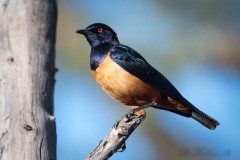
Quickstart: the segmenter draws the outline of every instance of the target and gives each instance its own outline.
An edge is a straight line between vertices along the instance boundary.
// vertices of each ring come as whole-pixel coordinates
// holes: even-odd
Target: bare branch
[[[118,121],[116,122],[112,128],[103,141],[101,141],[99,145],[90,153],[86,159],[87,160],[91,160],[96,159],[101,160],[105,160],[109,158],[115,153],[121,149],[123,149],[120,151],[125,151],[125,142],[127,139],[136,128],[144,121],[145,117],[145,115],[139,115],[133,114],[143,109],[149,107],[153,107],[157,104],[153,103],[149,103],[151,104],[148,104],[132,110],[129,112]]]
[[[105,138],[89,155],[86,159],[87,160],[91,160],[96,159],[103,160],[107,159],[120,149],[125,149],[125,142],[127,139],[131,134],[144,119],[146,117],[142,116],[133,115],[130,120],[125,116],[119,121],[116,123],[114,125],[108,134]]]

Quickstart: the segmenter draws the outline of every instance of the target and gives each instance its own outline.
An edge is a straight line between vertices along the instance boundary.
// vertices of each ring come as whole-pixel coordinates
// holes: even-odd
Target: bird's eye
[[[102,29],[101,27],[97,29],[98,34],[99,33],[102,33],[103,31],[103,27]]]

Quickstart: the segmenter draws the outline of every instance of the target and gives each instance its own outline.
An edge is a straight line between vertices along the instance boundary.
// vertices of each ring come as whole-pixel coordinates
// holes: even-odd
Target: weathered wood
[[[133,115],[130,117],[125,116],[115,124],[114,125],[111,129],[110,131],[104,139],[105,140],[101,141],[99,145],[90,153],[86,159],[87,160],[105,160],[109,158],[116,152],[120,149],[122,149],[122,152],[125,148],[125,142],[127,139],[131,134],[145,118],[145,116],[141,116]]]
[[[55,46],[56,18],[57,14],[56,9],[56,0],[0,0],[0,160],[51,160],[56,159],[56,128],[53,113],[53,100],[55,65],[54,61],[55,57]]]
[[[120,149],[123,149],[120,151],[124,151],[126,146],[125,147],[125,142],[127,139],[132,133],[144,120],[146,115],[141,112],[137,114],[134,114],[141,110],[150,107],[156,107],[157,104],[154,102],[151,103],[147,104],[131,110],[118,121],[114,124],[112,128],[103,141],[90,153],[86,159],[87,160],[96,160],[94,159],[101,160],[105,160],[109,158]]]

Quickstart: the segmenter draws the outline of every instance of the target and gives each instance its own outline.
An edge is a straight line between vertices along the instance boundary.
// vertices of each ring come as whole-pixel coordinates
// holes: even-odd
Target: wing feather
[[[119,44],[112,48],[110,52],[110,56],[112,59],[114,61],[125,70],[137,77],[149,85],[157,89],[163,94],[172,98],[176,100],[183,105],[192,110],[199,110],[195,107],[181,95],[177,89],[172,85],[170,81],[166,78],[158,71],[154,68],[137,52],[129,47]]]

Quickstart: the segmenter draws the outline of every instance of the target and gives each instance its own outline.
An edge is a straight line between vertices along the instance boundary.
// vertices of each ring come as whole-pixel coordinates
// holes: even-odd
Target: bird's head
[[[97,46],[104,43],[118,44],[119,42],[117,36],[117,34],[108,26],[104,24],[100,23],[95,23],[89,26],[85,29],[80,30],[76,31],[76,33],[83,34],[86,38],[91,46],[92,47]]]

